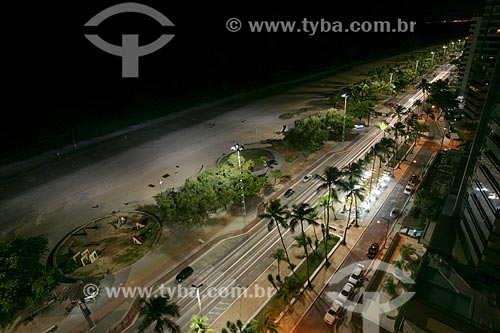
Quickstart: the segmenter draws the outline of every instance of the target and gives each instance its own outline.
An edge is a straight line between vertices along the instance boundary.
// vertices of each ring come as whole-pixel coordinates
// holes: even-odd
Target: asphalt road
[[[261,221],[252,231],[249,235],[224,241],[222,245],[211,250],[191,265],[197,273],[181,284],[191,289],[194,296],[194,289],[190,286],[204,284],[200,289],[201,313],[209,317],[210,323],[216,320],[238,297],[236,293],[231,296],[215,296],[206,294],[208,290],[221,290],[225,288],[233,290],[250,285],[273,261],[269,256],[272,251],[281,245],[277,230],[267,231],[267,221]],[[364,157],[374,143],[378,142],[384,134],[375,125],[364,130],[351,144],[347,150],[332,155],[307,173],[321,174],[325,167],[333,165],[340,169],[352,162]],[[283,203],[290,206],[304,202],[308,203],[312,206],[316,205],[318,196],[327,192],[316,190],[321,182],[317,179],[312,179],[306,183],[302,183],[302,177],[297,177],[296,181],[289,187],[294,188],[295,192],[290,198],[280,198]],[[381,245],[386,233],[386,224],[375,224],[370,225],[356,247],[352,251],[344,265],[366,259],[365,253],[368,246],[376,239]],[[381,217],[388,217],[392,207],[402,207],[407,197],[403,192],[406,181],[413,173],[418,173],[417,166],[412,164],[405,175],[395,187],[390,197],[376,215],[375,221]],[[188,332],[192,316],[200,313],[199,304],[196,297],[185,297],[174,294],[172,298],[180,307],[181,316],[177,321],[183,332]],[[321,316],[315,316],[323,324],[323,316],[331,301],[324,299],[318,309]],[[283,231],[286,246],[292,245],[294,234],[288,230]],[[418,160],[430,157],[430,150],[422,149],[418,156]],[[423,96],[418,92],[405,98],[415,101]],[[334,291],[342,286],[332,285],[326,291]],[[446,76],[448,72],[444,70],[435,77],[440,78]],[[170,281],[167,286],[175,290],[176,282]],[[396,122],[396,118],[386,119],[391,125]],[[408,103],[405,99],[401,103]],[[313,320],[314,325],[318,324]]]
[[[409,164],[407,169],[383,204],[366,229],[341,266],[338,271],[352,271],[352,266],[359,262],[363,263],[367,268],[369,263],[366,253],[370,245],[374,242],[379,243],[382,247],[387,234],[387,223],[383,220],[387,218],[390,222],[389,232],[395,227],[396,219],[390,217],[390,213],[393,207],[397,207],[402,208],[409,196],[402,192],[412,174],[419,174],[423,171],[421,165],[427,163],[431,157],[439,148],[438,142],[429,142],[422,146],[415,158],[419,163],[404,162]],[[342,288],[347,281],[347,277],[340,277],[333,275],[328,285],[320,295],[314,304],[304,316],[298,324],[293,332],[297,333],[304,332],[334,332],[336,328],[326,324],[323,320],[324,315],[334,300],[330,297],[337,294]],[[357,289],[353,299],[359,298],[364,288],[363,286]],[[344,322],[338,322],[337,325],[347,324],[350,317],[349,312],[344,317]],[[375,222],[380,220],[382,223]]]

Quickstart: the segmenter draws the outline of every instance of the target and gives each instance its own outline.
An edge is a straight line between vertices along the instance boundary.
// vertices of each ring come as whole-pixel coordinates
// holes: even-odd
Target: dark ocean
[[[469,23],[437,23],[449,18],[469,18],[482,8],[482,2],[471,4],[466,1],[420,2],[409,7],[389,2],[370,4],[359,2],[339,3],[331,1],[304,2],[299,6],[284,1],[252,2],[161,2],[145,1],[139,2],[155,9],[169,19],[175,26],[164,27],[148,16],[135,13],[122,13],[106,19],[96,27],[84,27],[85,23],[98,13],[120,1],[72,1],[67,3],[18,4],[7,21],[8,60],[4,65],[4,80],[7,86],[2,112],[1,151],[0,163],[23,158],[109,132],[191,106],[342,66],[351,63],[373,59],[465,36],[469,27]],[[251,32],[247,21],[306,21],[341,21],[346,25],[352,21],[385,20],[395,22],[399,19],[416,22],[414,32],[388,33],[353,33],[317,32],[313,35],[305,32]],[[139,34],[139,45],[149,44],[163,34],[175,34],[172,40],[156,52],[139,58],[139,78],[122,78],[121,58],[102,51],[87,40],[84,34],[96,34],[109,43],[120,45],[123,34]],[[226,25],[229,18],[238,18],[243,25],[239,32],[229,32]]]

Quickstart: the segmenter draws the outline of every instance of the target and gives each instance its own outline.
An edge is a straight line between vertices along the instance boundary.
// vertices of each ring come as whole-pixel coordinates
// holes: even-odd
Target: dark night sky
[[[23,145],[43,150],[53,143],[39,138],[51,136],[65,145],[70,134],[84,137],[76,129],[92,124],[113,122],[144,111],[151,102],[164,106],[168,103],[227,96],[233,93],[342,64],[352,60],[374,57],[390,50],[404,49],[445,39],[451,28],[424,22],[455,18],[467,18],[480,13],[484,1],[387,1],[303,1],[298,6],[288,1],[206,1],[199,3],[188,1],[136,1],[157,9],[174,23],[176,27],[162,28],[151,19],[141,14],[121,14],[108,19],[97,28],[91,30],[82,26],[98,12],[122,1],[73,1],[15,5],[7,22],[8,61],[4,65],[4,80],[8,85],[3,108],[2,151],[12,154],[13,140],[18,144],[15,149],[22,149]],[[244,26],[241,32],[233,33],[226,31],[225,22],[232,17],[247,20],[302,20],[305,16],[310,20],[323,18],[330,21],[401,19],[417,21],[415,33],[370,34],[366,33],[317,33],[314,37],[301,33],[251,33]],[[139,33],[141,45],[156,39],[161,32],[175,34],[175,38],[158,52],[139,58],[140,77],[135,79],[121,79],[121,58],[106,53],[91,44],[83,35],[89,31],[97,33],[110,43],[119,44],[122,33]],[[465,26],[453,27],[462,33]]]

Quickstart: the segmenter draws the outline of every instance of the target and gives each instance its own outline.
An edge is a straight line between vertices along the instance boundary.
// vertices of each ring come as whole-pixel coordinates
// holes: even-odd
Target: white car
[[[302,180],[302,182],[306,183],[307,182],[314,176],[310,174],[307,175],[305,175]]]
[[[356,124],[355,126],[354,124],[354,129],[363,129],[364,127],[364,125],[360,124]]]
[[[354,291],[354,285],[348,282],[349,283],[346,283],[341,291],[338,296],[338,300],[341,302],[346,303],[353,293]]]
[[[334,302],[327,312],[324,317],[324,320],[327,324],[332,325],[338,320],[341,312],[343,308],[343,304],[340,301],[336,300]]]
[[[404,190],[404,194],[411,195],[414,189],[414,186],[408,184],[405,188]]]
[[[353,271],[348,280],[348,282],[355,286],[357,285],[364,272],[364,265],[360,264],[357,264],[356,268]]]

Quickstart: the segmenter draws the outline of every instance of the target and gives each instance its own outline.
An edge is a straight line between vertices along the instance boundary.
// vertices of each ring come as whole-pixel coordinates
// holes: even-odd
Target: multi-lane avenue
[[[191,264],[197,274],[181,283],[189,288],[192,284],[203,284],[200,295],[202,307],[201,313],[208,316],[212,322],[236,299],[226,295],[219,297],[206,295],[203,290],[212,289],[237,288],[250,285],[273,261],[269,255],[276,247],[281,246],[278,234],[276,230],[269,232],[267,228],[267,221],[261,221],[246,235],[224,241]],[[325,167],[334,166],[340,169],[352,162],[364,157],[373,145],[383,137],[384,133],[377,126],[372,126],[359,135],[345,150],[329,155],[307,173],[321,174]],[[288,199],[281,197],[281,202],[290,205],[305,202],[315,207],[319,195],[325,194],[317,190],[321,180],[313,179],[306,183],[301,182],[301,177],[297,177],[296,181],[289,186],[295,189],[296,193]],[[375,240],[383,243],[386,228],[382,225],[372,224],[367,229],[343,265],[348,265],[356,261],[365,260],[366,247]],[[412,165],[394,188],[393,192],[374,218],[388,217],[392,207],[402,207],[407,197],[402,192],[407,180],[412,173],[417,173],[416,166]],[[323,326],[322,318],[332,300],[328,299],[323,294],[319,300],[297,328],[296,332],[307,331],[306,327],[310,327]],[[196,298],[190,297],[178,297],[174,294],[173,299],[180,307],[181,318],[177,321],[181,327],[183,332],[187,332],[190,324],[192,315],[199,313],[199,305]],[[402,99],[401,104],[407,107],[424,97],[420,91],[414,94],[409,94]],[[429,147],[424,147],[419,151],[418,160],[428,160],[433,152]],[[432,80],[447,78],[452,67],[446,66]],[[289,246],[293,241],[293,234],[286,229],[283,233],[285,242]],[[339,285],[330,285],[325,291],[335,291],[339,289]],[[387,118],[387,123],[392,126],[398,118]],[[176,286],[175,281],[169,281],[168,286],[172,288]],[[326,326],[325,330],[332,329]]]

